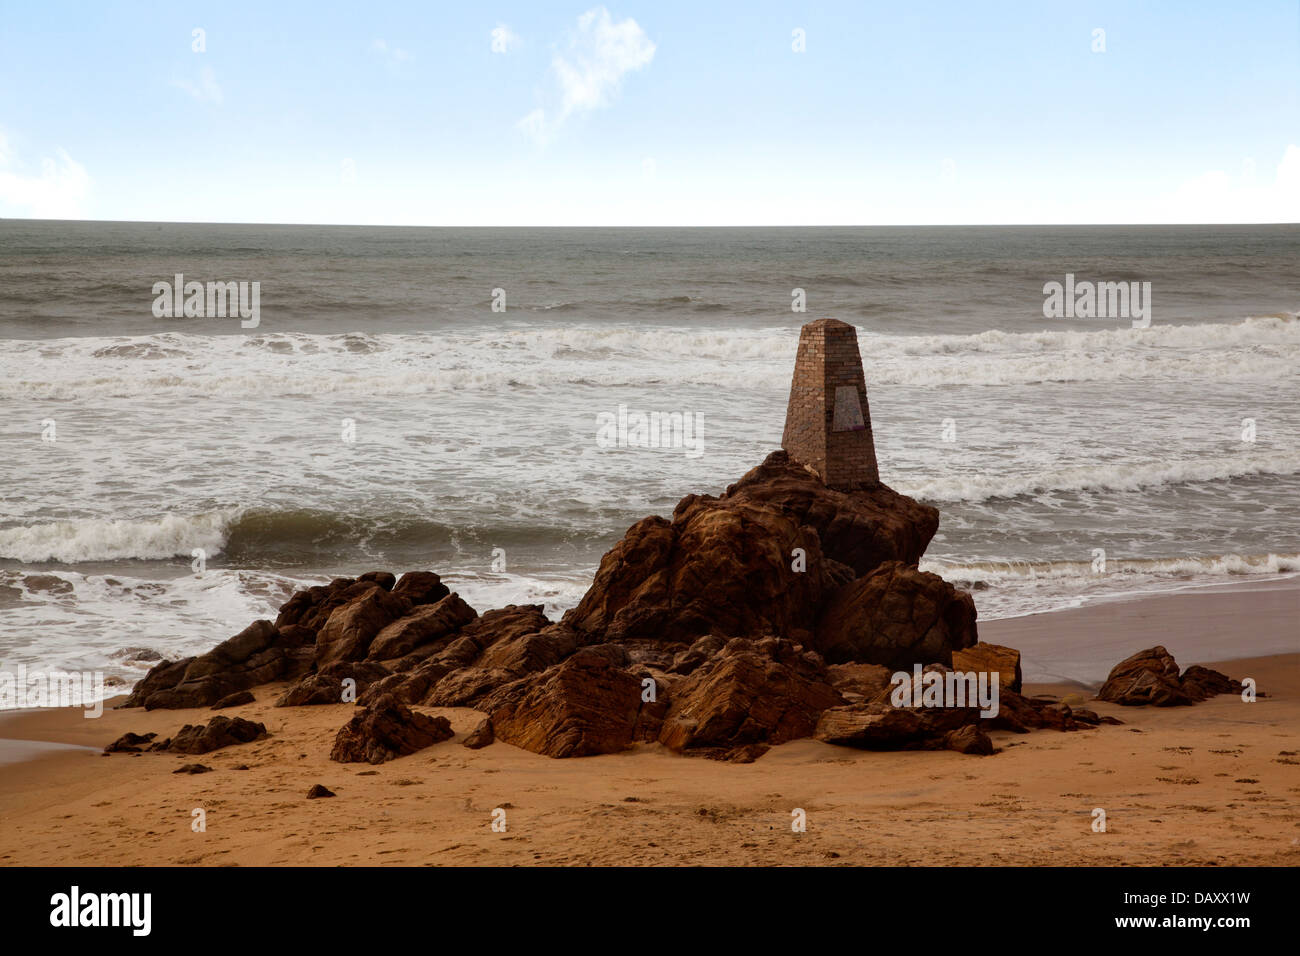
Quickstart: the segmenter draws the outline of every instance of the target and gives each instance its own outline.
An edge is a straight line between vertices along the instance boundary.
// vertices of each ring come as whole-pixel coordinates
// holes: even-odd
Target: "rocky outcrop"
[[[940,663],[951,666],[953,652],[976,644],[976,610],[970,595],[954,588],[938,576],[892,560],[834,592],[820,615],[813,645],[831,663],[857,662],[879,664],[904,671],[914,664]]]
[[[479,708],[489,713],[495,738],[533,752],[553,757],[574,757],[617,752],[632,745],[643,709],[642,680],[624,668],[626,655],[596,646],[579,650],[559,664],[539,674],[506,685],[484,701]]]
[[[812,734],[822,711],[843,703],[840,695],[827,681],[822,659],[785,640],[772,638],[757,642],[735,639],[674,689],[658,740],[673,750],[710,750],[714,756],[726,756],[737,748],[759,743],[776,744]]]
[[[448,722],[413,711],[412,706],[474,707],[488,716],[463,743],[476,748],[497,739],[551,757],[613,753],[639,742],[658,742],[680,752],[740,761],[753,760],[774,744],[814,734],[823,718],[832,738],[887,688],[891,668],[951,663],[953,653],[976,644],[975,613],[970,597],[915,567],[937,527],[937,511],[872,481],[850,492],[827,488],[815,474],[778,451],[719,496],[687,495],[668,519],[653,516],[636,523],[604,557],[588,594],[557,624],[537,605],[513,605],[478,613],[430,572],[373,572],[296,592],[273,622],[261,621],[202,657],[160,664],[137,686],[129,704],[173,708],[209,704],[272,680],[293,681],[277,702],[282,707],[349,702],[363,707],[336,736],[333,760],[377,762],[412,752],[451,735]],[[937,747],[951,727],[923,715],[915,738]],[[946,744],[967,752],[983,752],[983,738],[963,731]],[[846,739],[865,740],[875,731],[845,731]],[[884,714],[890,727],[914,718]]]
[[[636,523],[603,559],[589,592],[562,622],[596,642],[643,639],[690,644],[711,634],[751,639],[780,635],[810,647],[820,606],[836,589],[889,560],[915,565],[937,528],[937,512],[883,486],[849,493],[830,490],[812,473],[777,451],[719,497],[690,494],[678,504],[670,521],[655,516]]]
[[[299,640],[300,635],[292,632],[287,635],[269,621],[261,620],[254,623],[204,655],[175,662],[164,661],[153,668],[137,685],[124,706],[142,706],[147,709],[207,707],[236,692],[273,681],[295,677],[310,666],[310,659]]]
[[[408,613],[412,607],[406,598],[393,594],[376,584],[371,584],[368,589],[334,610],[316,635],[316,665],[321,667],[337,661],[358,661],[366,658],[373,640],[379,632]]]
[[[364,762],[376,764],[407,755],[455,736],[446,717],[425,715],[411,710],[390,695],[384,695],[354,716],[337,734],[329,759],[341,762]]]
[[[452,593],[435,603],[416,607],[413,611],[385,626],[376,634],[368,652],[370,658],[376,660],[389,660],[403,657],[421,646],[431,644],[455,632],[475,619],[477,613],[456,594]],[[406,575],[403,581],[412,576]],[[394,594],[400,597],[400,591]]]
[[[1220,693],[1240,693],[1243,685],[1218,672],[1199,666],[1191,666],[1181,676],[1175,659],[1162,645],[1137,652],[1114,667],[1097,695],[1099,699],[1127,706],[1172,706],[1189,705]]]

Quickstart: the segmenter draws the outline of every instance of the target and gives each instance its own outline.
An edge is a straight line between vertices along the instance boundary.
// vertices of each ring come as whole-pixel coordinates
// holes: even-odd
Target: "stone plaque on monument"
[[[835,397],[832,430],[836,432],[865,430],[865,423],[860,404],[856,386],[837,386],[835,390]]]

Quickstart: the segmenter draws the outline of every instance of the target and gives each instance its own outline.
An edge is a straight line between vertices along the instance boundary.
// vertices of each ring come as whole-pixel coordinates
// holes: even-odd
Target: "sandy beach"
[[[1087,705],[1124,723],[1080,732],[990,733],[1000,752],[984,758],[947,751],[866,752],[805,739],[783,744],[748,766],[677,755],[657,744],[640,744],[625,753],[564,760],[543,757],[500,742],[475,752],[458,743],[482,716],[466,708],[418,708],[450,719],[457,738],[376,767],[330,762],[328,745],[353,708],[349,705],[274,708],[280,685],[259,687],[256,703],[227,711],[266,723],[270,737],[193,758],[162,754],[100,756],[100,748],[124,732],[172,734],[185,723],[205,721],[211,711],[106,710],[102,719],[86,720],[78,709],[14,713],[0,721],[8,761],[0,765],[0,861],[7,865],[694,865],[1295,865],[1300,858],[1300,652],[1230,659],[1179,656],[1179,664],[1210,663],[1234,678],[1254,677],[1265,696],[1250,704],[1228,694],[1185,708],[1122,707],[1095,701]],[[1203,589],[985,624],[981,638],[1023,646],[1028,670],[1042,649],[1093,648],[1109,663],[1157,641],[1172,650],[1199,648],[1199,629],[1218,631],[1218,647],[1250,647],[1249,634],[1296,643],[1296,587],[1285,581],[1262,588]],[[1089,695],[1078,683],[1027,683],[1026,694]],[[318,782],[336,793],[334,798],[307,800],[307,791]],[[213,770],[196,776],[172,772],[197,761]],[[791,832],[794,810],[806,811],[807,832]],[[206,832],[191,830],[192,811],[206,810]],[[1091,828],[1096,807],[1106,810],[1106,833]],[[32,740],[65,745],[34,757]],[[505,810],[505,832],[491,829],[495,809]]]

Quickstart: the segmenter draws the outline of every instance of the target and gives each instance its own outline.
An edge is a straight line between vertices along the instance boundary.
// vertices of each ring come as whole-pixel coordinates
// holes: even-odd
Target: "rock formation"
[[[1157,706],[1188,705],[1222,693],[1241,694],[1242,685],[1219,672],[1197,665],[1190,667],[1180,675],[1176,661],[1162,645],[1135,653],[1114,667],[1097,695],[1099,699],[1128,706],[1152,705]]]
[[[904,749],[944,747],[975,755],[992,752],[986,726],[1022,732],[1042,727],[1072,730],[1104,722],[1091,712],[1021,696],[1018,652],[978,642],[974,601],[917,565],[938,527],[938,511],[884,486],[878,477],[864,382],[852,327],[826,320],[804,327],[783,448],[718,495],[689,494],[670,515],[642,518],[604,555],[588,593],[557,622],[538,605],[514,605],[478,613],[429,571],[369,573],[296,592],[272,621],[258,621],[205,655],[156,665],[136,686],[126,705],[151,709],[236,704],[253,685],[290,680],[277,707],[355,702],[360,709],[338,733],[331,758],[374,763],[405,755],[454,736],[446,719],[423,714],[414,707],[473,707],[486,716],[463,743],[474,748],[497,740],[555,758],[610,753],[651,741],[677,751],[736,761],[753,760],[771,746],[808,735],[847,746]],[[895,707],[890,698],[891,672],[914,667],[999,672],[1002,703],[997,718],[982,718],[973,707]],[[1124,671],[1122,698],[1165,687],[1178,676],[1160,660]],[[1213,676],[1188,673],[1178,680],[1179,693],[1215,686]],[[114,748],[137,751],[150,740],[122,739]]]

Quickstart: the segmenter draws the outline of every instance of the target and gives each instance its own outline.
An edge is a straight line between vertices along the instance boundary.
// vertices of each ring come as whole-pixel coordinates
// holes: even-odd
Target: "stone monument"
[[[835,319],[820,319],[802,326],[790,394],[782,444],[790,457],[814,470],[829,488],[847,492],[880,484],[863,369],[854,326]]]

